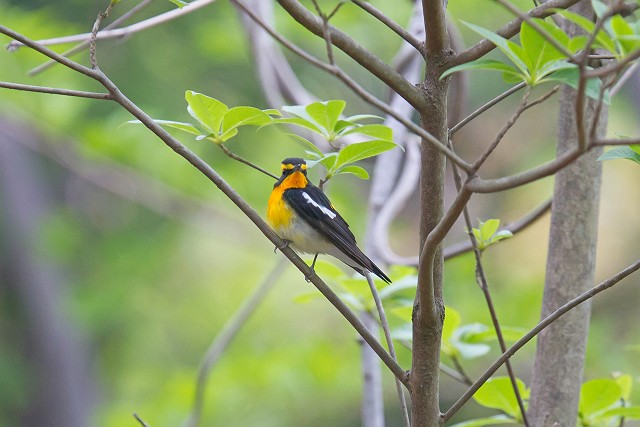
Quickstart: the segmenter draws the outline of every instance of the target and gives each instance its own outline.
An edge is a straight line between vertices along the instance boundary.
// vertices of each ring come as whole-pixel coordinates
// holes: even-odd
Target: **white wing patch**
[[[336,214],[329,209],[317,203],[308,193],[304,192],[302,193],[303,197],[307,200],[307,203],[311,204],[315,207],[319,209],[322,213],[333,219],[336,217]]]

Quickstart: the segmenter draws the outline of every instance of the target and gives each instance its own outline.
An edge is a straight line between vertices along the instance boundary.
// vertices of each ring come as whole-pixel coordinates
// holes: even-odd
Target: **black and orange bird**
[[[275,184],[268,202],[267,217],[269,223],[276,233],[296,251],[315,255],[311,268],[314,267],[318,254],[328,254],[340,260],[364,276],[368,270],[387,283],[391,282],[388,276],[377,266],[358,248],[356,240],[347,223],[337,211],[322,190],[311,183],[307,177],[307,164],[302,158],[286,158],[281,163],[282,175]]]

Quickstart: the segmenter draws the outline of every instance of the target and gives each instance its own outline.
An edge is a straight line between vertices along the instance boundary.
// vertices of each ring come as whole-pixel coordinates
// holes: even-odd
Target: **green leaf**
[[[498,229],[500,225],[500,220],[496,219],[490,219],[484,222],[480,222],[480,228],[479,226],[481,238],[484,241],[488,241]]]
[[[555,72],[546,78],[545,81],[557,81],[568,85],[576,89],[578,88],[579,78],[579,71],[577,67],[573,67],[569,68],[565,68]],[[599,96],[602,83],[600,79],[595,78],[587,80],[585,91],[586,95],[594,99],[599,99]],[[609,105],[611,102],[609,92],[607,89],[604,94],[604,102]]]
[[[346,105],[346,102],[342,100],[331,100],[324,102],[315,102],[306,106],[306,112],[310,115],[313,120],[326,130],[330,134],[333,130],[340,116]]]
[[[336,163],[333,167],[339,168],[350,163],[353,163],[379,154],[392,149],[397,146],[395,143],[384,140],[372,140],[351,144],[345,147],[339,152]]]
[[[269,123],[278,124],[291,124],[303,127],[316,133],[326,137],[322,130],[316,124],[311,121],[298,117],[294,117],[292,118],[282,118],[274,119]]]
[[[360,134],[372,137],[380,140],[393,141],[393,132],[391,128],[387,126],[380,124],[367,124],[354,127],[345,131],[341,133],[341,135],[356,134]]]
[[[350,174],[354,175],[359,178],[365,180],[369,180],[369,175],[367,171],[363,168],[359,166],[353,165],[349,165],[338,169],[334,174]]]
[[[228,112],[228,107],[223,103],[215,99],[199,93],[191,91],[186,91],[185,97],[187,101],[188,105],[187,109],[190,115],[198,121],[205,129],[210,134],[219,135],[220,127],[224,116]]]
[[[345,118],[344,120],[351,123],[355,123],[360,122],[360,121],[369,119],[384,120],[384,118],[376,115],[366,114],[359,114],[361,115],[356,115]]]
[[[455,424],[449,427],[478,427],[491,426],[499,424],[521,424],[514,419],[502,414],[490,417],[482,418],[475,419]]]
[[[268,114],[261,110],[254,107],[242,106],[234,107],[228,110],[224,116],[222,122],[222,132],[227,132],[228,130],[247,125],[253,125],[260,126],[270,122],[273,120]]]
[[[610,160],[625,159],[633,161],[640,164],[640,145],[634,145],[636,146],[624,147],[617,147],[609,150],[600,156],[597,160],[600,161]]]
[[[613,379],[604,378],[591,380],[584,383],[581,388],[579,404],[579,412],[583,418],[588,418],[596,412],[604,410],[617,403],[622,397],[622,390],[619,384]]]
[[[595,418],[599,420],[614,417],[625,417],[625,419],[632,419],[636,420],[640,419],[640,406],[630,406],[626,407],[622,407],[614,408],[606,410],[599,414]]]
[[[286,134],[291,137],[295,140],[295,141],[299,143],[308,151],[309,151],[319,157],[324,157],[324,153],[313,144],[312,142],[301,136],[296,134]]]
[[[638,44],[637,39],[637,35],[635,34],[633,29],[623,17],[619,15],[614,15],[610,21],[610,26],[619,44],[622,55],[627,54],[637,48]]]
[[[445,306],[445,316],[442,333],[442,339],[443,341],[451,339],[454,331],[458,328],[461,323],[461,316],[459,312],[450,306]]]
[[[592,33],[595,29],[595,23],[581,15],[571,11],[558,9],[553,9],[558,13],[570,21],[579,26],[588,33]],[[616,47],[614,42],[604,31],[600,30],[597,34],[595,40],[595,45],[605,49],[612,53],[616,53]]]
[[[181,8],[188,5],[189,3],[186,2],[181,0],[168,0],[171,2],[180,8]],[[117,0],[119,1],[121,0]]]
[[[476,334],[485,332],[488,328],[485,324],[473,323],[461,326],[455,329],[449,342],[458,352],[463,358],[470,359],[480,357],[488,353],[491,348],[485,344],[470,342]]]
[[[479,404],[486,407],[500,410],[514,418],[519,419],[521,416],[519,408],[510,379],[507,377],[496,377],[490,379],[480,387],[473,397]],[[516,378],[516,382],[521,396],[524,400],[528,400],[529,391],[523,381]]]
[[[501,61],[489,59],[479,59],[477,60],[458,65],[447,70],[441,75],[440,79],[441,79],[453,73],[465,70],[476,69],[499,71],[510,74],[514,76],[518,76],[520,81],[524,80],[527,77],[517,71],[518,70],[512,66]]]
[[[390,312],[399,318],[404,322],[410,324],[412,320],[413,307],[412,303],[411,305],[408,305],[399,307],[395,307],[390,310]]]
[[[526,56],[523,51],[522,47],[513,42],[502,37],[497,34],[479,26],[463,21],[462,21],[465,25],[490,41],[508,57],[525,76],[529,77],[528,68],[526,64]]]
[[[398,340],[407,341],[412,342],[412,335],[413,331],[411,323],[406,323],[401,326],[392,330],[391,333],[392,338]]]
[[[551,62],[566,58],[565,55],[557,49],[542,35],[527,22],[523,20],[520,33],[520,42],[527,56],[531,74],[535,76],[539,74],[540,69]],[[532,18],[534,22],[559,44],[568,48],[569,43],[569,39],[568,35],[556,26],[541,19]]]
[[[599,0],[591,0],[592,6],[595,13],[598,18],[602,18],[606,13],[607,12],[608,6]]]
[[[190,123],[165,120],[158,120],[154,119],[154,122],[164,127],[175,128],[189,133],[195,135],[200,135],[203,133],[198,129],[192,124]],[[142,124],[142,122],[138,120],[133,120],[126,123],[133,124]]]
[[[622,393],[622,397],[625,401],[629,401],[633,383],[633,379],[631,375],[620,375],[614,378],[614,379],[621,389]]]

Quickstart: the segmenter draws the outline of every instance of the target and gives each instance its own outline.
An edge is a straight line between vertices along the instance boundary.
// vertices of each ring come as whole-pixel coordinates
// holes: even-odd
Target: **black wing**
[[[310,184],[303,188],[293,188],[285,190],[283,197],[294,210],[355,263],[365,269],[369,270],[386,282],[390,284],[390,279],[358,248],[356,240],[347,223],[333,207],[326,195],[317,187]],[[354,267],[358,272],[363,272]]]

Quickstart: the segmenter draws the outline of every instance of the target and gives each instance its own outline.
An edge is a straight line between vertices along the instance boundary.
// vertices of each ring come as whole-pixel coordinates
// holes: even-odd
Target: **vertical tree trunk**
[[[434,427],[440,425],[439,390],[439,369],[441,336],[444,317],[444,305],[442,293],[443,275],[443,258],[440,244],[432,258],[419,261],[433,264],[431,277],[420,277],[413,314],[413,339],[412,366],[410,378],[410,391],[412,399],[412,426],[417,427]],[[429,105],[424,111],[420,111],[422,127],[441,141],[448,141],[447,118],[447,99],[448,79],[441,80],[442,66],[450,53],[444,18],[444,6],[437,4],[440,0],[434,2],[423,2],[427,36],[426,42],[427,54],[425,77],[422,88]],[[446,161],[444,155],[431,144],[423,140],[421,155],[420,207],[421,211],[420,236],[421,248],[423,248],[428,235],[442,218],[444,210],[444,186]],[[433,293],[433,307],[422,307],[420,301],[424,301],[423,293]],[[433,18],[434,13],[441,15]]]
[[[557,174],[555,181],[545,285],[541,317],[543,318],[572,298],[593,286],[596,253],[598,209],[601,178],[601,166],[596,160],[599,150],[592,150],[577,161]],[[538,339],[533,375],[532,392],[530,406],[530,420],[534,426],[575,426],[587,339],[591,307],[589,303],[585,303],[568,313],[541,333]],[[558,155],[577,145],[576,116],[575,111],[576,91],[566,86],[561,93],[560,105]],[[590,99],[586,102],[585,123],[587,135],[594,119],[596,102]],[[606,108],[599,117],[598,135],[602,135],[606,127]],[[584,1],[577,5],[579,13],[589,16],[591,9],[589,2]],[[576,30],[572,24],[565,27],[570,34],[575,34]]]

